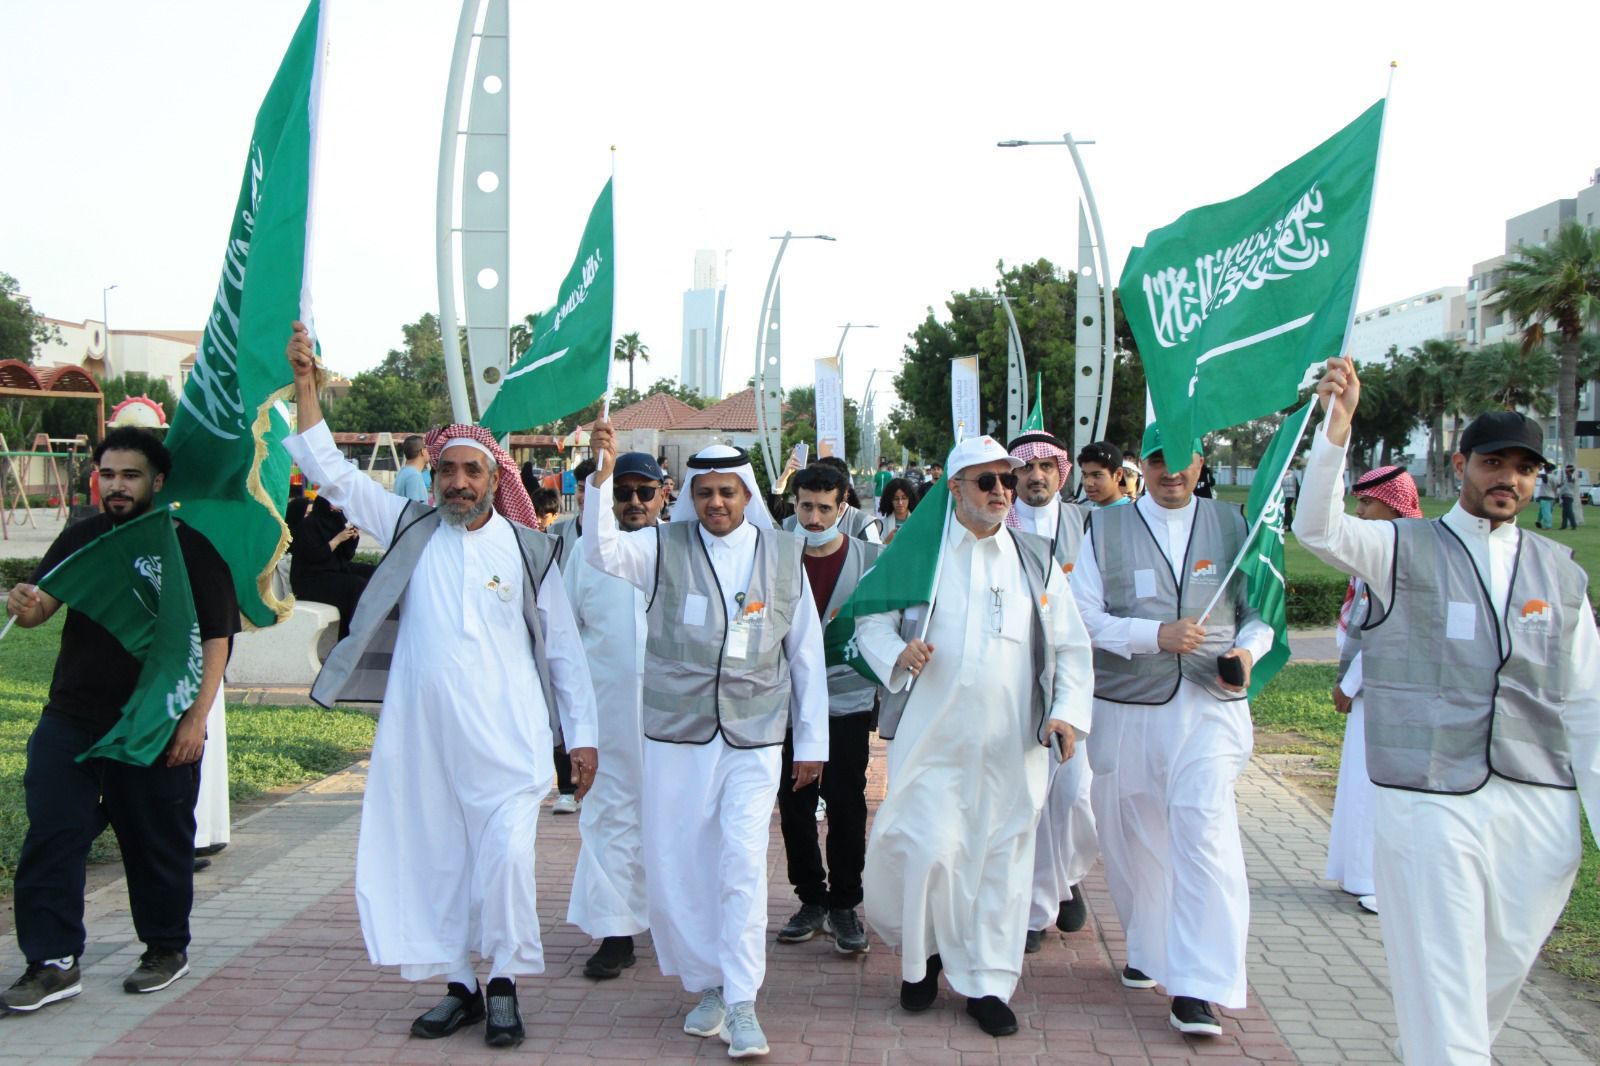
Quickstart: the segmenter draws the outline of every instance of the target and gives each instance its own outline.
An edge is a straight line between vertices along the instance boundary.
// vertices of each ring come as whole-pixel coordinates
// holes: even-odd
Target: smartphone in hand
[[[1237,687],[1243,687],[1245,683],[1245,674],[1243,661],[1236,656],[1227,655],[1218,657],[1217,662],[1218,675],[1224,683]]]

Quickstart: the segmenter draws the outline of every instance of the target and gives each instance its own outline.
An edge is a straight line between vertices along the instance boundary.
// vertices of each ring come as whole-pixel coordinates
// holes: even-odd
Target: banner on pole
[[[984,433],[980,420],[979,361],[977,356],[955,358],[951,360],[951,383],[952,427],[955,440],[958,444],[965,436]]]
[[[815,421],[817,436],[817,453],[818,457],[831,456],[848,461],[846,452],[845,414],[842,378],[837,356],[815,359]]]

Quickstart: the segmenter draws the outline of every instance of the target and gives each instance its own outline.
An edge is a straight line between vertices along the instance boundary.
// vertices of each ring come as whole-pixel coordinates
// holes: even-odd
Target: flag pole
[[[947,497],[947,504],[937,558],[929,598],[923,618],[919,627],[917,640],[925,642],[930,624],[946,554],[950,524],[955,504],[953,497]],[[913,674],[906,688],[908,695],[920,674]]]
[[[614,283],[612,298],[612,326],[606,350],[607,366],[606,388],[602,400],[601,419],[609,422],[609,415],[612,386],[612,374],[615,362],[614,349],[616,334],[616,309],[617,303]],[[615,257],[615,188],[616,166],[616,147],[613,143],[610,147],[611,175],[612,192],[611,197],[611,230],[613,237],[613,253]],[[615,264],[613,266],[615,277]]]
[[[13,627],[16,621],[18,616],[14,615],[9,616],[3,628],[0,628],[0,640],[3,640]]]

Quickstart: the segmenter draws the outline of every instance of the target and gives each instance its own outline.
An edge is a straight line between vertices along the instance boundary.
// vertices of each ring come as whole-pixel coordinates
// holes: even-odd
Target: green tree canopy
[[[34,310],[28,297],[21,294],[19,281],[8,274],[0,271],[0,360],[16,359],[29,364],[33,362],[35,347],[50,343],[61,343],[58,328],[47,323]]]
[[[1360,405],[1352,422],[1350,449],[1353,471],[1357,475],[1378,466],[1390,465],[1404,449],[1418,422],[1418,411],[1400,385],[1398,372],[1393,364],[1400,358],[1397,349],[1391,347],[1388,359],[1359,366],[1362,389]]]
[[[1444,420],[1447,415],[1458,415],[1464,406],[1467,365],[1467,354],[1460,344],[1452,340],[1430,339],[1393,360],[1393,381],[1401,396],[1425,420],[1429,428],[1429,449],[1426,494],[1437,497],[1448,496],[1453,482],[1445,439]]]
[[[391,432],[422,432],[434,425],[448,421],[448,398],[444,415],[438,418],[435,398],[429,396],[421,382],[379,369],[355,375],[348,392],[327,407],[326,420],[333,431],[362,433]]]
[[[1545,347],[1530,349],[1516,342],[1503,341],[1481,347],[1471,352],[1466,359],[1466,378],[1463,385],[1463,408],[1469,415],[1488,408],[1527,409],[1540,418],[1547,418],[1555,409],[1557,403],[1551,392],[1559,376],[1559,360]],[[1363,380],[1363,404],[1365,400],[1365,380]]]

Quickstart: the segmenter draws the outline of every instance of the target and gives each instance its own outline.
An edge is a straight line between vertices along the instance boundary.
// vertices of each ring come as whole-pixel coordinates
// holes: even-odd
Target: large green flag
[[[1344,129],[1239,198],[1191,210],[1132,250],[1119,282],[1125,311],[1147,376],[1153,408],[1167,440],[1189,440],[1293,405],[1310,370],[1341,351],[1353,306],[1371,202],[1384,107],[1380,100]]]
[[[1284,419],[1258,465],[1245,512],[1252,529],[1238,564],[1248,581],[1248,600],[1260,617],[1274,628],[1273,648],[1253,665],[1248,696],[1255,697],[1286,663],[1290,653],[1287,630],[1286,583],[1284,560],[1284,475],[1294,457],[1314,404],[1310,401]]]
[[[312,175],[324,38],[320,0],[311,0],[257,114],[213,306],[166,441],[174,461],[160,498],[183,503],[185,522],[206,536],[231,569],[242,614],[253,626],[271,625],[293,607],[272,594],[270,576],[289,541],[284,518],[291,461],[278,442],[290,432],[284,408],[277,401],[293,379],[283,352],[292,320],[311,321],[309,267]]]
[[[197,698],[202,674],[202,643],[185,564],[169,507],[160,506],[116,527],[67,557],[40,580],[39,588],[101,625],[142,665],[135,689],[116,725],[78,760],[100,756],[147,767],[166,750],[179,718]]]
[[[931,602],[951,506],[947,479],[938,480],[878,558],[877,564],[863,576],[852,596],[827,623],[823,636],[827,665],[848,664],[865,677],[880,684],[885,683],[867,666],[855,640],[856,620],[867,615],[898,610]]]
[[[546,423],[583,409],[606,391],[612,359],[613,306],[615,286],[612,185],[609,179],[591,210],[573,266],[560,286],[556,305],[537,317],[533,342],[520,360],[510,369],[495,396],[479,421],[498,436]]]
[[[1044,420],[1042,408],[1042,373],[1036,373],[1036,379],[1034,389],[1034,398],[1031,410],[1022,428],[1023,433],[1036,432],[1044,432]]]

